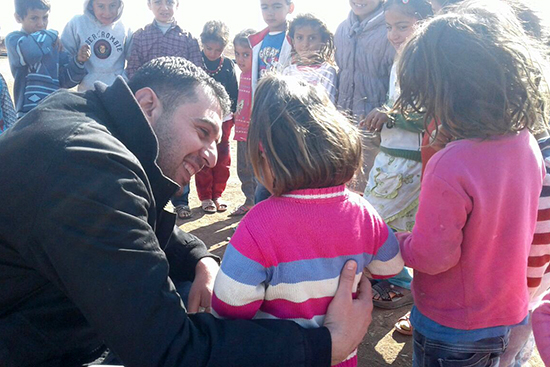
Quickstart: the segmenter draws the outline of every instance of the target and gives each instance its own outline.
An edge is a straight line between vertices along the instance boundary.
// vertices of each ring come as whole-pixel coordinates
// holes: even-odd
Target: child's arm
[[[532,317],[532,327],[538,351],[543,361],[546,366],[550,365],[550,293],[547,293],[542,302],[534,311]]]
[[[130,50],[130,55],[128,59],[126,70],[127,75],[130,80],[135,73],[144,63],[144,61],[141,56],[141,38],[142,30],[138,30],[133,37],[132,42],[132,46]]]
[[[197,39],[196,39],[190,35],[187,39],[186,53],[187,57],[186,58],[197,66],[202,68],[203,64],[202,56],[200,48]]]
[[[326,71],[322,76],[321,83],[327,92],[331,101],[336,104],[337,90],[337,71],[333,66],[329,66]]]
[[[212,307],[214,314],[222,318],[241,319],[252,319],[263,303],[265,292],[265,284],[267,276],[267,270],[263,263],[263,258],[256,243],[246,227],[246,223],[241,222],[226,251],[214,285],[214,292],[212,300]]]
[[[58,33],[53,30],[43,30],[29,35],[22,32],[15,32],[9,35],[7,39],[7,46],[10,65],[12,69],[25,66],[31,66],[40,62],[43,56],[50,53],[54,47],[57,47]]]
[[[400,251],[398,242],[393,231],[380,219],[378,225],[381,238],[385,238],[382,245],[378,248],[376,253],[371,262],[367,266],[367,268],[372,275],[373,278],[377,279],[388,278],[396,275],[403,269],[404,263]]]
[[[76,28],[77,18],[73,18],[68,22],[63,31],[60,39],[64,50],[71,55],[77,55],[81,46],[81,40]]]
[[[231,68],[227,86],[225,86],[231,101],[231,110],[233,113],[236,111],[238,96],[238,84],[235,69],[235,63],[231,60],[229,60],[231,65]]]
[[[430,169],[430,164],[423,179],[419,201],[419,207],[416,217],[416,221],[412,233],[398,233],[397,237],[399,241],[402,255],[406,265],[426,274],[434,275],[446,271],[454,266],[459,262],[461,255],[461,246],[463,239],[463,228],[473,205],[470,198],[458,192]]]
[[[127,30],[126,38],[124,46],[125,57],[127,61],[128,60],[130,56],[132,48],[133,48],[134,35],[133,31],[129,28]]]
[[[3,122],[3,126],[0,126],[0,133],[1,133],[9,128],[15,123],[16,119],[16,114],[11,97],[9,93],[8,87],[2,75],[0,73],[0,88],[1,92],[0,99],[0,109],[2,116]]]
[[[61,88],[71,88],[79,84],[87,74],[87,71],[84,67],[84,63],[88,59],[86,50],[89,50],[89,46],[85,44],[79,50],[78,54],[73,56],[67,52],[63,51],[59,53],[59,82]],[[85,60],[83,63],[79,61],[79,58]]]

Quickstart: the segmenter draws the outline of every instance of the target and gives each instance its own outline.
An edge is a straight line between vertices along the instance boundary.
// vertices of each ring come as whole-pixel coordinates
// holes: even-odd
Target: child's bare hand
[[[388,115],[384,111],[374,108],[376,109],[371,110],[365,119],[360,122],[359,126],[365,128],[370,131],[380,131],[385,123],[387,123],[389,119]]]
[[[57,38],[53,45],[53,47],[59,51],[60,53],[63,49],[62,44],[59,38]]]
[[[82,64],[89,60],[89,59],[91,56],[91,49],[89,45],[87,44],[85,44],[81,46],[77,55],[77,61]]]

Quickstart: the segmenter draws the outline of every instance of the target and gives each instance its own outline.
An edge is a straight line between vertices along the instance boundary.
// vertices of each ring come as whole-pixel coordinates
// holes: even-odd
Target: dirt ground
[[[410,306],[396,310],[385,310],[375,309],[373,313],[373,320],[368,332],[359,348],[358,357],[360,367],[388,366],[403,367],[412,365],[412,338],[395,332],[393,326],[398,319],[410,310]],[[228,217],[228,213],[237,206],[244,202],[244,197],[240,190],[240,184],[236,172],[236,144],[232,140],[231,153],[233,160],[231,174],[223,199],[229,203],[229,209],[226,213],[205,214],[200,207],[200,203],[196,194],[194,182],[191,183],[190,205],[192,209],[193,217],[187,220],[178,220],[178,225],[184,230],[195,235],[204,241],[212,253],[222,257],[230,237],[241,218]],[[13,79],[10,72],[8,63],[5,57],[0,56],[0,72],[6,80],[10,88],[10,92],[12,96]],[[545,366],[536,352],[527,365],[540,367]]]

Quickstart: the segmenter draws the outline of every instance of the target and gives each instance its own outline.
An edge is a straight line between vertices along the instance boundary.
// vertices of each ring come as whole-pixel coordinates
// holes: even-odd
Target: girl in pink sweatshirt
[[[345,183],[351,179],[361,161],[361,142],[359,132],[330,101],[328,95],[319,92],[318,88],[301,79],[271,75],[262,78],[256,91],[248,136],[249,156],[257,178],[273,195],[269,198],[257,204],[248,212],[240,223],[228,246],[214,286],[212,305],[215,316],[236,319],[290,319],[307,328],[322,327],[329,302],[334,296],[342,267],[347,260],[353,259],[358,263],[357,285],[363,268],[367,268],[374,277],[381,278],[392,276],[400,272],[403,265],[397,241],[392,231],[366,200],[346,188]],[[350,367],[358,365],[355,351],[339,367]]]
[[[402,112],[425,111],[427,121],[441,121],[441,127],[454,138],[428,162],[423,178],[415,227],[411,233],[400,233],[398,237],[405,264],[415,270],[412,288],[415,303],[411,315],[415,338],[413,360],[413,366],[443,365],[462,362],[470,366],[494,366],[506,347],[511,327],[527,322],[528,294],[526,280],[527,260],[535,226],[538,202],[545,170],[540,150],[530,131],[535,129],[542,97],[535,81],[541,76],[532,58],[535,51],[523,46],[530,43],[513,15],[507,16],[502,4],[501,15],[479,6],[474,12],[464,9],[432,19],[414,35],[403,50],[398,66],[401,93],[395,108]]]

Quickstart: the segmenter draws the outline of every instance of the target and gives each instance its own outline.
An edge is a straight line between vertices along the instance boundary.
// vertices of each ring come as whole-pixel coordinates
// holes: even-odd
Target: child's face
[[[244,46],[240,44],[234,44],[234,51],[237,64],[242,72],[247,72],[251,70],[252,66],[252,51],[250,47]]]
[[[224,46],[223,44],[219,42],[211,41],[212,42],[207,42],[203,44],[203,51],[208,60],[213,61],[214,61],[220,58],[224,50]]]
[[[294,9],[294,3],[287,4],[286,0],[260,0],[262,13],[263,18],[267,25],[270,31],[282,31],[286,30],[286,18],[288,14],[292,13]]]
[[[93,0],[93,3],[92,3],[94,15],[98,21],[104,25],[108,25],[112,24],[115,20],[117,16],[120,5],[120,0]]]
[[[179,5],[179,1],[175,0],[151,0],[147,3],[149,8],[153,13],[156,20],[163,23],[169,23],[173,21],[174,13],[176,9],[177,9]]]
[[[411,36],[415,29],[417,19],[406,14],[398,10],[395,6],[385,11],[385,16],[388,40],[393,45],[397,52],[400,52],[407,39]]]
[[[48,24],[49,18],[49,10],[35,9],[29,9],[25,17],[21,18],[18,14],[15,14],[16,21],[21,24],[24,32],[31,34],[46,29]]]
[[[383,0],[349,0],[349,3],[353,12],[361,21],[365,19],[370,15],[377,10]]]
[[[307,26],[303,26],[295,29],[294,36],[292,40],[294,48],[298,54],[301,58],[305,58],[310,57],[320,51],[323,45],[322,35],[320,29],[317,27]]]

